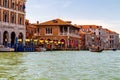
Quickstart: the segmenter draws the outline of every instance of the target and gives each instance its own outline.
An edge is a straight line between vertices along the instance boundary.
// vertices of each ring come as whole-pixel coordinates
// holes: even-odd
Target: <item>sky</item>
[[[84,25],[99,25],[104,27],[102,28],[107,28],[111,30],[115,31],[120,34],[120,0],[27,0],[26,5],[26,19],[30,19],[28,20],[32,23],[36,23],[37,21],[42,22],[48,21],[54,19],[59,18],[66,21],[72,21],[73,24]]]

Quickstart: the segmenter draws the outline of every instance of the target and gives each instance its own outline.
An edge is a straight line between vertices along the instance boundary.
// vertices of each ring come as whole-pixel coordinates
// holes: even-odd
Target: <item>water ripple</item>
[[[86,51],[52,51],[48,52],[44,52],[20,53],[5,53],[7,54],[1,53],[0,56],[0,80],[120,80],[120,76],[119,78],[120,72],[120,51],[114,51],[116,52],[110,51],[105,51],[101,53],[94,53]]]

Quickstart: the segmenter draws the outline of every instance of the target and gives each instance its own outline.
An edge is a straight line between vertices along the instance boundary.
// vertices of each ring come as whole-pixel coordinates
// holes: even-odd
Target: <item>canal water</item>
[[[0,53],[0,80],[120,80],[120,51],[104,51],[100,53],[94,53],[86,51],[50,51],[48,52],[40,52],[16,53]]]

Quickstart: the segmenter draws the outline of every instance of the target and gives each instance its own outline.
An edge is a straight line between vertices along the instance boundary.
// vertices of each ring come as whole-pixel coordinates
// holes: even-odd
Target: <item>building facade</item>
[[[0,0],[0,44],[7,45],[9,43],[12,47],[15,43],[17,38],[18,39],[22,42],[25,43],[26,32],[25,23],[25,6],[26,0]]]
[[[119,48],[119,34],[115,32],[108,29],[104,29],[104,27],[102,30],[102,34],[101,35],[103,43],[104,49],[108,50],[117,49]]]
[[[101,36],[101,32],[102,26],[92,25],[79,25],[80,29],[80,35],[81,39],[80,37],[81,42],[80,46],[81,44],[81,49],[85,50],[89,48],[89,47],[93,42],[97,42],[96,43],[100,41]],[[94,40],[91,38],[94,37]]]
[[[71,24],[71,21],[64,21],[60,19],[56,19],[52,20],[45,22],[38,24],[40,23],[34,24],[37,28],[35,29],[37,30],[36,33],[36,39],[38,39],[38,45],[44,46],[48,49],[79,49],[80,36],[79,35],[79,28]]]
[[[37,29],[36,31],[36,26],[32,25],[29,21],[30,20],[26,20],[25,22],[26,26],[26,39],[30,39],[28,40],[33,39],[35,39],[36,33]]]
[[[118,49],[119,43],[119,34],[115,32],[108,29],[105,29],[100,26],[95,26],[97,27],[93,26],[95,27],[90,26],[88,27],[89,26],[86,26],[82,27],[82,30],[80,30],[86,32],[85,37],[85,44],[86,48],[88,48],[90,44],[91,46],[94,42],[94,45],[100,45],[103,49],[107,50]]]

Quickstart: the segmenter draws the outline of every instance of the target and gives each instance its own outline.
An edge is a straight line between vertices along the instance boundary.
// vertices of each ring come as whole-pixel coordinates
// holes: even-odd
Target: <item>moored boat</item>
[[[14,52],[14,48],[5,47],[2,45],[0,45],[0,52]]]
[[[89,46],[89,51],[94,52],[102,52],[104,50],[99,46],[91,46],[90,48]]]
[[[113,49],[111,50],[116,51],[118,49]]]
[[[41,52],[45,52],[46,50],[46,48],[40,48]]]

